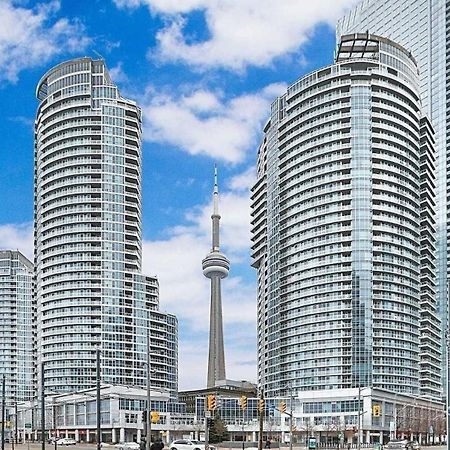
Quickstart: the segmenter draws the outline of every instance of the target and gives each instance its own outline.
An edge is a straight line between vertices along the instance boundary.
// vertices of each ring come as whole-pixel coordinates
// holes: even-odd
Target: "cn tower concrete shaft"
[[[212,221],[212,247],[211,251],[202,262],[203,274],[211,280],[210,326],[209,337],[209,349],[208,364],[207,387],[214,387],[217,381],[226,379],[224,349],[222,310],[221,293],[221,279],[228,277],[230,262],[220,251],[219,227],[220,217],[218,210],[218,196],[217,170],[215,167],[215,174],[213,198],[213,213],[211,217]]]

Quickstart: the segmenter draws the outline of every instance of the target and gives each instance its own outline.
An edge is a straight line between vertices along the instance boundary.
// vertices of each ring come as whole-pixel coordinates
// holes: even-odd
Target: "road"
[[[83,444],[67,446],[58,445],[56,450],[96,450],[96,444]],[[25,444],[15,444],[14,446],[15,450],[41,450],[41,443],[27,443]],[[428,447],[422,447],[423,450],[447,450],[447,446],[430,446]],[[55,446],[52,444],[46,444],[46,450],[55,450]],[[305,446],[298,446],[294,445],[293,448],[295,450],[305,450]],[[8,443],[5,446],[5,450],[12,450],[12,444]],[[215,447],[223,449],[227,449],[230,447],[223,447],[219,444],[214,444]],[[111,450],[115,450],[114,445],[109,447],[104,447],[104,450],[110,449]],[[289,448],[286,446],[281,448],[281,450],[286,450]],[[372,450],[370,447],[366,448],[366,447],[362,450]],[[326,450],[328,449],[322,448],[317,449],[320,450]],[[274,448],[273,448],[273,450],[278,450]],[[337,450],[335,449],[329,449],[332,450]]]

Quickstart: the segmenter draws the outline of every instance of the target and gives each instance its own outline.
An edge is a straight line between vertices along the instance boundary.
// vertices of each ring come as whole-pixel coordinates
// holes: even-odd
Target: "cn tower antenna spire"
[[[213,212],[211,216],[212,222],[212,247],[211,251],[202,262],[203,272],[204,276],[211,280],[210,326],[207,387],[214,387],[218,381],[226,380],[225,370],[224,347],[221,294],[221,280],[228,276],[229,268],[230,264],[228,259],[220,252],[219,235],[220,216],[218,206],[219,194],[218,185],[217,166],[214,164]]]
[[[219,215],[218,208],[218,196],[219,198],[218,183],[217,166],[215,163],[214,168],[214,181],[213,200],[213,215]]]

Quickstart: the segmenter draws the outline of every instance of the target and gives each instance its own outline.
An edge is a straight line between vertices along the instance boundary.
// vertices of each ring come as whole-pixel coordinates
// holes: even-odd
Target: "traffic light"
[[[157,423],[159,420],[160,416],[158,412],[154,411],[152,411],[151,414],[151,422],[153,423]]]
[[[247,397],[243,395],[240,398],[239,402],[242,409],[243,410],[245,410],[247,407]]]
[[[211,394],[207,396],[207,409],[208,411],[212,411],[216,409],[216,399],[215,395]]]
[[[214,424],[214,419],[212,418],[207,418],[207,426],[208,428],[212,428]]]
[[[278,408],[281,413],[286,413],[287,407],[286,402],[282,401],[279,404],[279,408]]]
[[[147,423],[147,410],[144,410],[142,413],[142,421],[143,423]]]
[[[263,413],[265,408],[265,403],[264,399],[259,399],[258,402],[258,411],[261,413]]]
[[[372,406],[372,413],[373,417],[380,417],[381,415],[381,405],[380,405],[377,404]]]

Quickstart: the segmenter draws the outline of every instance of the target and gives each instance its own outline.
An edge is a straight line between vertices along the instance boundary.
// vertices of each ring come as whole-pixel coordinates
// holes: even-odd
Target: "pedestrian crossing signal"
[[[154,411],[152,411],[151,414],[151,422],[153,423],[157,423],[159,420],[160,416],[158,412]]]

